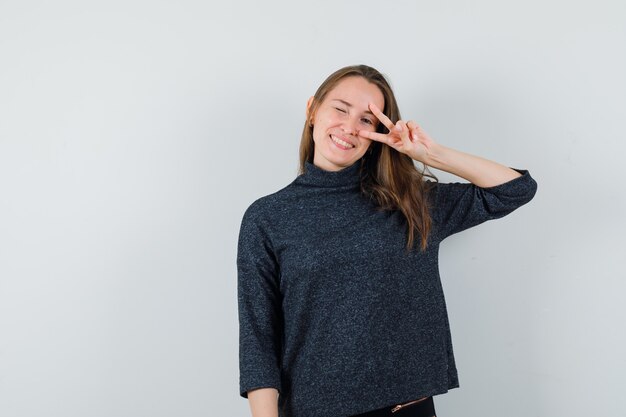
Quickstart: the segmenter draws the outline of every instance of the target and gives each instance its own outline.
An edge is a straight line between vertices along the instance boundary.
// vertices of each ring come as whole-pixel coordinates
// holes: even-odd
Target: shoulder
[[[280,214],[281,211],[290,200],[291,202],[295,190],[294,189],[293,182],[276,191],[266,195],[257,198],[245,209],[243,217],[243,221],[250,221],[269,220]]]

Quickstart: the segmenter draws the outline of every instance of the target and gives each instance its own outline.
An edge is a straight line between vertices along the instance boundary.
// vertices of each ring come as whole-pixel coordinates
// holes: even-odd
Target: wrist
[[[445,164],[446,158],[446,154],[449,149],[443,145],[437,143],[433,143],[427,150],[427,153],[422,162],[426,165],[434,168],[441,169]]]

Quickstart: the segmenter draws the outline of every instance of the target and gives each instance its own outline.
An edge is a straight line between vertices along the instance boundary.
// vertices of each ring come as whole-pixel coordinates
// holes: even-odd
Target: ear
[[[311,115],[310,113],[310,109],[313,103],[314,99],[314,98],[312,95],[308,100],[306,106],[306,117],[309,124],[312,125],[314,115]]]

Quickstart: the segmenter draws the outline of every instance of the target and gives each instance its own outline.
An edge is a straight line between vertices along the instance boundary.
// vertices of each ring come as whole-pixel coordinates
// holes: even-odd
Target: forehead
[[[339,81],[332,90],[327,94],[327,100],[340,99],[348,102],[358,108],[367,110],[370,101],[380,108],[384,108],[384,97],[378,86],[359,76],[350,76]]]

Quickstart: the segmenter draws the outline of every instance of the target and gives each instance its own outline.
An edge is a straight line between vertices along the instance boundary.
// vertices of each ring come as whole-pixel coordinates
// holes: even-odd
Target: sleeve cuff
[[[263,388],[273,388],[277,390],[280,396],[281,389],[279,384],[266,384],[264,385],[258,385],[247,387],[241,387],[240,390],[240,396],[247,399],[248,397],[248,392],[256,389]]]

